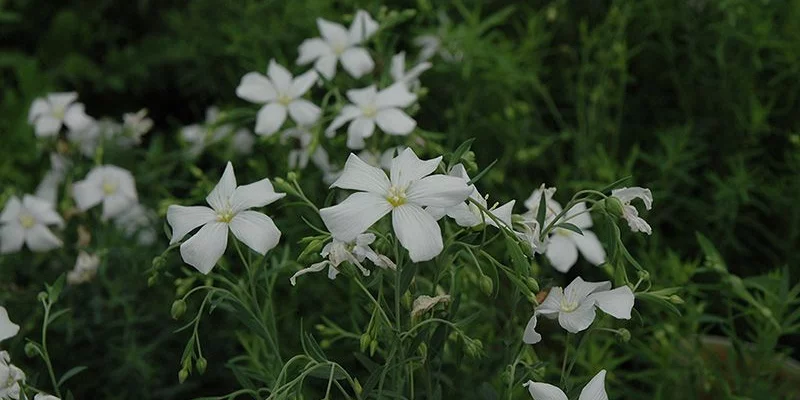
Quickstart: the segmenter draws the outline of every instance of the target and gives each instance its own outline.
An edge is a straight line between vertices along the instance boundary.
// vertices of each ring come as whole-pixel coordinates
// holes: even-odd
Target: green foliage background
[[[654,281],[663,287],[697,285],[683,296],[686,303],[683,317],[664,315],[665,325],[650,333],[647,327],[631,328],[634,340],[624,345],[608,343],[627,356],[600,364],[617,373],[608,385],[613,398],[694,398],[692,387],[730,385],[725,394],[742,398],[782,398],[765,377],[732,374],[742,381],[726,384],[730,373],[717,374],[721,367],[676,368],[675,352],[685,335],[710,331],[757,342],[764,338],[743,322],[709,319],[710,310],[722,311],[735,300],[715,296],[708,277],[694,275],[707,253],[697,244],[696,231],[710,238],[731,273],[759,280],[762,287],[784,287],[790,305],[790,287],[800,275],[800,209],[794,205],[800,196],[800,1],[735,0],[547,1],[512,2],[496,1],[263,1],[175,0],[93,1],[0,0],[0,97],[0,192],[33,191],[47,163],[25,118],[32,99],[47,92],[76,90],[91,116],[115,115],[147,107],[157,126],[151,141],[175,147],[178,127],[202,120],[206,106],[242,107],[233,92],[244,72],[264,69],[270,57],[292,66],[300,41],[316,34],[315,17],[337,20],[359,7],[376,14],[382,6],[396,10],[416,8],[416,17],[382,34],[411,52],[411,38],[422,33],[438,32],[449,50],[462,54],[462,61],[451,64],[438,59],[422,79],[429,91],[416,118],[425,130],[443,133],[442,144],[447,150],[474,136],[479,166],[499,161],[482,182],[487,192],[519,202],[543,181],[568,194],[583,187],[600,187],[625,175],[634,177],[630,184],[652,188],[656,205],[647,217],[655,233],[650,237],[627,237],[636,256],[650,263]],[[222,361],[238,350],[216,328],[207,332],[210,366],[207,374],[180,387],[175,379],[183,340],[166,325],[172,295],[167,288],[147,288],[145,265],[122,266],[136,255],[110,253],[105,274],[117,274],[105,286],[72,301],[82,305],[80,331],[61,330],[57,335],[66,347],[52,351],[58,364],[71,366],[67,349],[98,375],[74,377],[76,398],[178,398],[236,388]],[[26,298],[13,295],[9,284],[0,296],[22,304],[36,294],[37,275],[30,269],[49,265],[43,258],[25,266],[21,257],[3,261],[25,271],[1,276],[21,287],[35,286]],[[174,163],[176,178],[166,195],[153,188],[150,199],[188,190],[197,179]],[[503,361],[490,357],[473,366],[450,370],[456,376],[480,376],[480,371],[502,369]],[[274,294],[287,297],[282,316],[315,307],[286,288]],[[797,335],[775,340],[769,352],[789,352],[798,345]],[[275,173],[277,164],[267,152],[254,155]],[[233,322],[215,313],[208,325],[225,327]],[[220,165],[205,158],[212,182]],[[319,311],[333,319],[343,311],[326,307]],[[284,328],[288,339],[297,331],[298,321]],[[150,191],[146,176],[139,183],[141,192]],[[326,280],[313,288],[320,293],[330,284]],[[695,385],[674,392],[687,379]],[[347,292],[335,301],[347,304]],[[732,314],[748,314],[747,305]],[[783,332],[799,329],[790,323]]]

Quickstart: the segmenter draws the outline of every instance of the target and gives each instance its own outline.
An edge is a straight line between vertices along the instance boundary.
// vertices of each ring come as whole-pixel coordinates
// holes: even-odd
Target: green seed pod
[[[361,352],[365,352],[369,347],[372,341],[372,339],[368,333],[365,333],[361,335],[360,340],[360,350]]]
[[[189,375],[189,371],[185,368],[180,370],[178,375],[179,381],[181,384],[185,382]]]
[[[204,374],[207,368],[207,364],[208,364],[206,359],[202,357],[201,357],[197,360],[195,365],[197,370],[200,374]]]
[[[370,344],[370,356],[372,357],[376,351],[379,343],[378,342],[377,340],[373,339]]]
[[[538,292],[540,289],[539,285],[537,280],[532,277],[528,277],[526,280],[527,285],[529,289],[533,292]]]
[[[493,291],[493,283],[492,279],[485,275],[480,278],[480,287],[483,293],[487,295],[488,296],[492,295]]]
[[[36,344],[29,342],[24,346],[24,351],[27,356],[31,358],[36,356],[39,352]]]
[[[617,330],[617,334],[620,340],[623,342],[627,343],[631,339],[631,335],[630,331],[624,328],[620,328],[622,329]]]
[[[680,296],[676,295],[672,295],[669,297],[669,301],[674,304],[679,305],[683,304],[685,303],[683,299]]]
[[[185,312],[187,307],[185,300],[179,299],[173,302],[171,309],[171,314],[172,318],[176,320],[180,319]]]

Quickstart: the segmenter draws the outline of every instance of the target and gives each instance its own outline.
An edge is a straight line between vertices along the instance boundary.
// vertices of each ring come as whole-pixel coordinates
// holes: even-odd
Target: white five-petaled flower
[[[204,124],[194,124],[182,128],[180,132],[181,138],[187,143],[191,145],[189,149],[189,154],[193,157],[199,156],[208,145],[216,143],[223,140],[232,132],[233,128],[230,124],[217,125],[217,121],[220,117],[220,110],[213,106],[206,109],[206,118]]]
[[[101,203],[103,203],[102,218],[107,219],[120,215],[128,209],[138,203],[138,197],[134,177],[128,170],[112,165],[102,165],[94,168],[89,172],[84,180],[74,183],[72,187],[72,193],[79,210],[85,211]]]
[[[555,386],[545,383],[535,382],[530,380],[522,385],[528,388],[530,394],[534,400],[569,400],[564,392]],[[606,370],[602,370],[594,376],[581,391],[578,400],[609,400],[605,389],[605,384]]]
[[[0,306],[0,342],[10,338],[16,335],[20,329],[19,325],[15,324],[10,321],[8,313],[5,307]]]
[[[65,125],[71,130],[80,130],[92,120],[86,115],[84,105],[80,103],[75,103],[79,95],[75,92],[64,92],[62,93],[53,93],[49,94],[44,98],[36,98],[32,104],[29,113],[28,122],[35,125],[35,134],[39,137],[48,137],[57,135],[63,125]]]
[[[72,285],[77,285],[91,281],[96,276],[98,268],[100,264],[100,258],[95,254],[90,254],[81,250],[76,260],[76,263],[73,270],[67,273],[67,282]]]
[[[319,118],[321,111],[319,107],[307,100],[301,98],[319,78],[313,69],[293,79],[291,73],[273,59],[269,64],[266,76],[257,72],[248,72],[242,79],[236,90],[236,95],[245,100],[255,103],[264,105],[257,114],[255,133],[261,135],[271,135],[278,131],[284,123],[288,114],[297,124],[306,126],[314,124]]]
[[[348,32],[343,25],[331,22],[321,18],[317,18],[317,26],[322,36],[304,40],[299,49],[298,65],[303,65],[314,62],[314,68],[329,81],[335,75],[337,62],[341,61],[343,67],[350,76],[357,79],[373,70],[375,65],[368,51],[359,46],[378,30],[379,26],[366,11],[358,10]]]
[[[338,266],[343,262],[347,261],[358,267],[365,277],[370,275],[370,271],[365,268],[361,263],[368,259],[373,262],[376,266],[383,268],[396,269],[396,265],[387,257],[377,253],[369,246],[375,241],[375,235],[371,233],[364,233],[359,235],[351,242],[346,242],[333,238],[331,242],[327,243],[320,252],[321,256],[327,259],[300,270],[295,273],[290,279],[292,285],[296,285],[296,278],[307,273],[323,271],[328,266],[328,275],[329,279],[335,279],[339,272]]]
[[[626,187],[612,190],[612,197],[618,198],[622,205],[622,216],[627,222],[632,232],[643,232],[649,234],[653,233],[651,227],[643,218],[639,217],[637,209],[631,203],[634,199],[638,198],[642,200],[647,210],[651,210],[653,200],[652,193],[648,188],[634,187],[628,188]]]
[[[384,216],[391,213],[394,232],[399,241],[409,252],[411,260],[415,262],[428,261],[442,252],[443,245],[440,227],[436,221],[423,207],[428,206],[447,208],[464,202],[472,191],[463,179],[445,175],[431,175],[441,162],[441,156],[431,160],[420,160],[411,149],[407,149],[393,159],[389,178],[381,169],[371,166],[353,154],[349,156],[341,176],[330,186],[357,191],[339,204],[319,210],[323,221],[334,237],[345,242],[350,242]]]
[[[597,306],[606,313],[618,319],[630,319],[635,297],[629,286],[622,286],[611,290],[611,283],[607,281],[599,282],[585,282],[578,276],[565,288],[555,287],[551,289],[546,299],[535,310],[524,331],[523,339],[524,343],[533,344],[538,343],[542,337],[535,330],[539,314],[551,319],[558,319],[560,325],[570,333],[577,333],[588,328],[595,319]]]
[[[372,135],[376,124],[384,132],[391,135],[407,135],[413,131],[417,122],[400,109],[410,106],[416,99],[416,95],[408,91],[406,85],[402,83],[396,83],[378,92],[375,85],[360,89],[347,90],[346,95],[353,104],[344,105],[340,113],[326,130],[326,136],[333,137],[337,129],[349,121],[347,147],[353,149],[362,149],[365,145],[364,139]]]
[[[0,253],[5,254],[20,251],[25,243],[31,251],[38,252],[49,251],[62,245],[62,241],[48,229],[48,225],[64,226],[64,222],[60,215],[55,211],[53,204],[45,200],[26,194],[21,201],[15,196],[11,197],[7,202],[3,211],[0,215],[0,223],[2,227],[0,231]]]
[[[391,64],[390,74],[394,82],[398,82],[403,83],[409,87],[410,89],[419,86],[419,76],[424,72],[432,67],[431,62],[422,62],[414,66],[410,69],[406,71],[405,52],[401,52],[393,56]]]
[[[21,384],[25,382],[25,374],[17,367],[10,363],[10,356],[8,352],[4,351],[0,351],[0,399],[7,399],[20,400]]]
[[[276,193],[269,179],[265,178],[254,183],[237,187],[237,183],[232,165],[229,161],[218,184],[206,198],[207,203],[212,207],[169,205],[167,212],[167,220],[173,229],[171,244],[177,243],[192,230],[201,227],[196,234],[181,244],[180,251],[184,261],[204,274],[208,274],[226,250],[228,239],[228,229],[240,241],[258,253],[264,255],[278,244],[281,234],[271,218],[259,212],[248,210],[257,207],[263,207],[285,196],[285,193]]]
[[[470,202],[464,202],[448,208],[429,207],[426,209],[434,218],[439,219],[446,215],[455,220],[458,225],[465,227],[472,227],[480,225],[484,223],[502,229],[503,226],[498,226],[494,219],[484,212],[474,204]],[[511,215],[515,201],[511,200],[503,205],[490,210],[491,216],[500,220],[509,230],[512,226]],[[469,182],[470,178],[462,164],[456,164],[451,170],[449,175],[462,179],[465,182]],[[489,209],[487,199],[480,194],[474,185],[468,186],[472,191],[469,198],[477,202],[484,208]]]
[[[582,235],[565,228],[556,228],[552,230],[546,245],[545,255],[556,270],[564,273],[568,272],[577,261],[579,251],[587,261],[595,265],[599,265],[605,262],[606,254],[597,236],[587,229],[592,227],[593,223],[585,204],[581,202],[569,209],[563,217],[555,223],[569,223],[580,228]],[[556,188],[546,188],[542,185],[539,189],[536,189],[524,204],[530,211],[523,216],[525,220],[536,220],[542,194],[545,194],[546,214],[544,223],[545,227],[552,223],[558,214],[562,212],[562,206],[552,198]]]

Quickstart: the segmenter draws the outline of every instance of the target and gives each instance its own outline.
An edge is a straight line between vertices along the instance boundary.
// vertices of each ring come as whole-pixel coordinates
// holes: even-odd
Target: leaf
[[[63,374],[59,381],[58,380],[57,386],[60,387],[68,380],[78,374],[88,369],[88,367],[84,366],[79,366],[72,368]]]
[[[541,192],[540,197],[539,206],[538,206],[536,219],[538,223],[541,230],[545,230],[545,222],[547,205],[546,202],[546,189]]]
[[[604,193],[611,190],[616,188],[621,184],[626,181],[630,180],[633,177],[629,176],[627,176],[622,178],[615,181],[599,190],[599,191]]]
[[[405,264],[400,272],[399,286],[401,295],[404,294],[409,287],[416,273],[418,267],[416,263]]]
[[[509,254],[510,257],[515,270],[520,274],[527,277],[530,273],[530,265],[527,258],[520,247],[518,243],[515,239],[508,235],[504,235]]]
[[[331,372],[333,368],[333,380],[339,380],[346,379],[346,375],[341,371],[341,369],[334,365],[324,364],[318,364],[311,368],[308,374],[313,377],[328,380],[331,378]]]
[[[563,222],[556,225],[557,228],[563,228],[569,230],[578,234],[583,235],[582,230],[574,224],[566,222]]]
[[[470,148],[475,139],[476,138],[470,138],[457,147],[455,151],[450,155],[448,166],[448,170],[451,168],[461,160],[461,158]]]
[[[65,283],[65,274],[62,274],[53,284],[52,286],[47,286],[48,297],[50,303],[55,303],[58,299],[63,288]]]
[[[495,160],[475,176],[468,182],[468,185],[472,185],[484,176],[498,161],[496,158]]]
[[[68,309],[63,309],[58,311],[51,314],[50,315],[47,322],[48,325],[52,323],[57,319],[63,315],[71,311],[71,309],[67,308]]]

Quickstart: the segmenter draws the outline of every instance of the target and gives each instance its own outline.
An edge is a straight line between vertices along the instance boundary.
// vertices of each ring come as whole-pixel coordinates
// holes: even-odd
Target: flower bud
[[[148,278],[148,283],[147,281],[148,287],[152,287],[156,285],[158,281],[158,275],[154,274]]]
[[[480,278],[480,287],[483,293],[489,296],[493,293],[493,283],[492,279],[485,275]]]
[[[171,309],[171,314],[172,318],[176,320],[180,319],[185,312],[187,307],[185,300],[179,299],[173,302]]]
[[[622,329],[618,329],[616,333],[621,341],[626,343],[631,340],[631,335],[630,331],[624,328],[620,328]]]
[[[373,339],[370,344],[370,356],[372,357],[376,351],[379,344],[377,340]]]
[[[47,300],[48,296],[48,295],[46,292],[42,291],[37,294],[37,299],[39,302],[43,302]]]
[[[683,299],[680,296],[676,295],[672,295],[669,297],[669,301],[674,304],[679,305],[683,304],[685,303]]]
[[[289,171],[287,175],[287,179],[291,182],[297,181],[298,177],[296,172],[292,171]]]
[[[368,333],[365,333],[361,335],[360,340],[360,350],[361,352],[365,352],[369,347],[371,343],[372,339]]]
[[[638,277],[644,282],[646,282],[650,280],[650,275],[648,271],[643,270],[639,270],[638,273]]]
[[[189,375],[189,371],[186,369],[184,368],[180,370],[178,375],[179,381],[181,384],[185,382]]]
[[[201,357],[199,358],[198,358],[195,365],[197,370],[200,374],[204,374],[207,368],[207,361],[205,358]]]
[[[483,350],[483,346],[481,341],[476,339],[471,339],[466,342],[466,352],[470,357],[477,358],[482,354]]]
[[[166,260],[163,256],[159,255],[159,256],[154,257],[152,261],[152,266],[157,269],[162,267],[166,264]]]
[[[418,348],[418,349],[420,356],[423,360],[427,359],[428,349],[426,344],[421,342]]]
[[[608,197],[603,201],[603,205],[607,213],[616,218],[621,218],[623,215],[623,205],[621,201],[617,198],[612,196],[613,197]]]
[[[529,289],[533,292],[538,292],[540,289],[539,285],[537,280],[532,277],[528,277],[526,280],[527,285]]]
[[[30,358],[34,357],[39,353],[37,345],[33,343],[29,342],[24,346],[24,351],[26,355]]]

